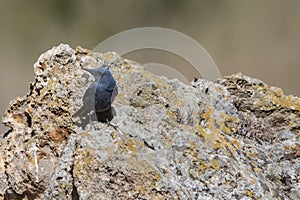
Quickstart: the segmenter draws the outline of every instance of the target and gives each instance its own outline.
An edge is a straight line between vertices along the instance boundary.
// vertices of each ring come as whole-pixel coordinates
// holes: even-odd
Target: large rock
[[[176,80],[168,80],[145,71],[143,67],[135,62],[121,58],[115,53],[99,53],[77,47],[75,51],[67,45],[60,45],[41,55],[34,66],[35,80],[30,85],[30,90],[26,96],[12,100],[2,122],[11,129],[2,136],[0,154],[0,199],[300,199],[300,99],[293,96],[285,96],[279,88],[271,87],[261,81],[239,74],[226,77],[215,83],[200,79],[192,81],[191,85],[186,85]],[[115,100],[114,105],[117,115],[109,125],[96,122],[88,125],[85,130],[75,125],[78,119],[71,117],[82,106],[82,97],[89,85],[93,81],[93,77],[81,69],[82,66],[97,67],[102,64],[109,66],[119,88],[119,94]]]

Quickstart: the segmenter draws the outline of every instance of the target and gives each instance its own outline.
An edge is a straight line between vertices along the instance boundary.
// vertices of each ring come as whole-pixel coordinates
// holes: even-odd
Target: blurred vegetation
[[[249,1],[233,0],[224,1],[220,0],[133,0],[122,1],[118,0],[111,1],[107,0],[53,0],[49,1],[29,0],[16,0],[10,1],[0,0],[0,19],[1,35],[0,40],[1,44],[0,57],[1,74],[0,81],[0,113],[3,114],[10,100],[17,96],[24,95],[28,90],[28,83],[33,80],[33,73],[32,66],[42,52],[60,43],[67,43],[74,47],[78,45],[92,49],[100,42],[113,35],[132,28],[149,26],[164,27],[176,30],[191,36],[206,48],[218,66],[223,76],[239,72],[262,79],[269,84],[281,87],[286,93],[300,96],[299,86],[300,42],[300,25],[298,21],[300,17],[300,1],[294,0],[253,0]],[[130,58],[135,59],[143,63],[152,59],[160,59],[174,65],[187,64],[160,51],[146,51],[144,52],[134,52],[126,55]],[[0,131],[4,129],[1,125]]]

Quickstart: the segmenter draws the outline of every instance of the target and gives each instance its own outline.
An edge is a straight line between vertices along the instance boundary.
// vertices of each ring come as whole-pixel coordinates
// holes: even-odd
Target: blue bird
[[[114,109],[111,104],[112,104],[114,100],[118,93],[118,88],[114,79],[110,71],[105,67],[101,66],[101,67],[93,69],[83,68],[82,69],[90,73],[94,76],[95,80],[89,87],[85,93],[83,97],[83,105],[72,117],[79,117],[82,119],[90,114],[91,111],[95,111],[97,119],[93,118],[90,118],[90,121],[97,121],[105,123],[111,121],[116,114]],[[87,122],[82,122],[82,124],[85,128]]]

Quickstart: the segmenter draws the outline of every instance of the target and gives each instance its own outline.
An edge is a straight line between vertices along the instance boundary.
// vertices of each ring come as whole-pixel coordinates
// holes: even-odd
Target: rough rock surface
[[[300,199],[300,99],[293,96],[285,96],[279,88],[271,87],[261,81],[239,74],[226,77],[215,83],[200,79],[186,85],[176,80],[168,80],[145,71],[138,63],[121,58],[115,53],[99,53],[77,47],[75,51],[67,45],[60,45],[41,55],[34,66],[35,80],[30,85],[30,90],[27,95],[12,100],[2,122],[11,130],[2,135],[0,151],[0,199],[225,199]],[[83,94],[93,80],[92,76],[81,69],[82,66],[96,67],[100,64],[108,65],[117,82],[119,93],[115,100],[114,105],[117,115],[111,122],[116,128],[110,125],[95,122],[84,130],[75,125],[76,119],[71,116],[81,107]]]

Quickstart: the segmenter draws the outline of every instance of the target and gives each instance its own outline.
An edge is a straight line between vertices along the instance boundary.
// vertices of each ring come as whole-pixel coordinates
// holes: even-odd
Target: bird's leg
[[[109,126],[110,126],[114,128],[116,130],[118,128],[120,128],[116,125],[114,125],[107,119],[106,118],[106,122],[109,128]]]

